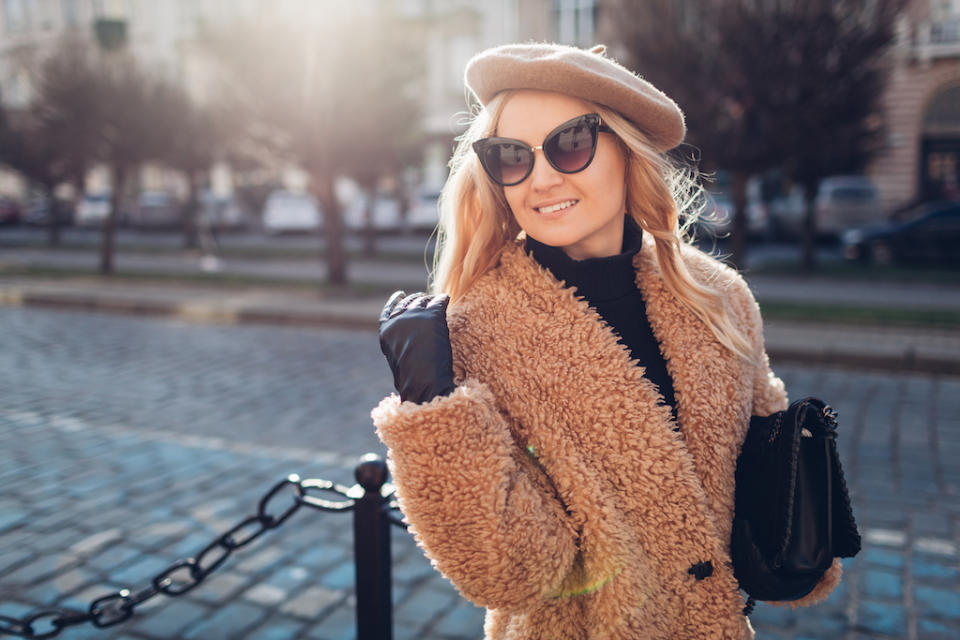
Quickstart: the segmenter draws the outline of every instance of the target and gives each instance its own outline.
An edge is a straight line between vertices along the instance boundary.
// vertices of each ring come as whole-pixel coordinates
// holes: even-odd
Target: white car
[[[101,226],[109,215],[110,209],[110,193],[104,194],[91,194],[85,195],[77,206],[74,221],[77,226]]]
[[[372,205],[372,226],[375,231],[398,231],[402,225],[401,206],[399,201],[393,198],[377,195],[374,199]],[[361,231],[367,227],[366,214],[366,209],[370,196],[359,192],[343,209],[343,220],[346,228],[355,231]]]
[[[310,194],[285,190],[276,190],[269,195],[266,201],[263,213],[263,228],[266,233],[271,234],[302,232],[316,232],[322,228],[322,217],[320,208],[316,199]]]
[[[436,191],[419,191],[413,200],[407,215],[406,224],[406,229],[417,231],[432,231],[437,225],[439,221],[439,202],[440,192]]]

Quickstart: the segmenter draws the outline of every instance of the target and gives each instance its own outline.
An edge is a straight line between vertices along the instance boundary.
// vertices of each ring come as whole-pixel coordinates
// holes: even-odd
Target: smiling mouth
[[[570,207],[574,205],[579,201],[575,200],[568,200],[556,204],[544,207],[539,208],[535,208],[535,210],[542,214],[554,213]]]

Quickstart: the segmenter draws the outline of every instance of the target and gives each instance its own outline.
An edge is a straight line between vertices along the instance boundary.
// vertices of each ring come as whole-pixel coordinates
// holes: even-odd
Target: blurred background
[[[260,0],[4,0],[0,14],[0,222],[25,231],[4,233],[6,244],[36,244],[44,228],[49,246],[94,241],[90,229],[100,230],[98,271],[110,274],[128,231],[181,232],[184,247],[210,251],[218,233],[270,235],[297,233],[323,235],[327,281],[346,283],[349,236],[361,237],[364,252],[374,253],[378,237],[429,233],[436,221],[436,203],[455,136],[463,130],[465,62],[478,50],[508,41],[550,40],[583,46],[606,42],[611,54],[661,87],[685,109],[690,130],[687,143],[673,153],[683,161],[699,164],[712,194],[696,231],[706,240],[719,239],[732,262],[746,267],[748,244],[796,245],[798,267],[815,268],[818,241],[833,243],[825,255],[861,264],[946,263],[956,257],[957,213],[938,213],[960,198],[960,87],[960,11],[955,0],[885,0],[834,2],[674,2],[663,0],[356,1]]]
[[[688,138],[671,156],[702,173],[704,214],[687,229],[700,246],[741,269],[760,303],[771,362],[793,397],[821,396],[840,412],[840,449],[865,545],[833,598],[803,612],[760,604],[752,618],[762,638],[960,638],[960,58],[960,0],[0,0],[0,389],[0,616],[19,616],[44,605],[87,609],[91,600],[120,588],[141,586],[175,559],[195,552],[248,512],[267,488],[291,471],[347,483],[362,452],[386,453],[372,429],[368,411],[393,388],[375,336],[377,314],[391,291],[425,289],[446,165],[468,110],[462,76],[467,59],[484,48],[510,42],[548,40],[586,47],[598,44],[676,99],[687,115]],[[119,630],[71,629],[67,638],[351,638],[355,621],[351,531],[345,517],[301,515],[184,597],[155,599]],[[478,637],[483,615],[431,569],[406,533],[396,531],[394,551],[395,637],[457,639]]]

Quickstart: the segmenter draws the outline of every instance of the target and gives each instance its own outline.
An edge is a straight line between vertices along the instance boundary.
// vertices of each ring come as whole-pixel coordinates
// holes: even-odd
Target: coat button
[[[688,569],[688,573],[694,576],[698,582],[713,574],[713,569],[712,562],[708,560],[705,562],[698,562],[694,564]]]

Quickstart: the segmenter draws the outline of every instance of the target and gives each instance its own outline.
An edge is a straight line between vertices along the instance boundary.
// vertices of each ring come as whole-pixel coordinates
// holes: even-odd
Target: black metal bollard
[[[356,585],[356,608],[358,640],[392,640],[392,613],[390,523],[385,513],[385,500],[380,492],[388,477],[387,465],[377,454],[365,454],[355,470],[356,481],[364,488],[364,495],[356,501],[354,509],[354,542]]]

